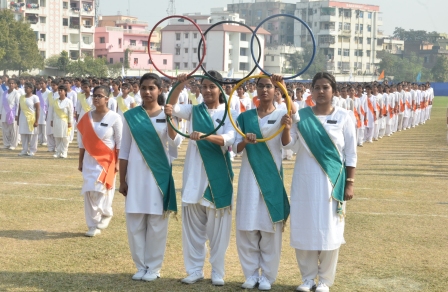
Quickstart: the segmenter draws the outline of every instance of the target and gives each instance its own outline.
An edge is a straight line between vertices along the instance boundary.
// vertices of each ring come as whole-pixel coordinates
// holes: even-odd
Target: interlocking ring
[[[248,80],[255,78],[270,78],[270,76],[264,75],[254,75],[245,78],[241,80],[238,84],[237,83],[229,96],[229,100],[227,102],[228,111],[230,111],[230,105],[231,97],[232,99],[234,93],[237,89],[239,87],[245,82]],[[283,85],[282,83],[278,82],[277,83],[278,87],[281,89],[286,96],[288,101],[287,104],[287,113],[290,113],[291,109],[291,105],[292,101],[290,96],[288,94],[287,90]],[[256,139],[257,142],[265,142],[271,140],[283,131],[286,125],[282,125],[279,129],[279,130],[269,137],[260,139]],[[231,114],[229,114],[229,119],[232,125],[235,129],[241,136],[245,138],[246,136],[237,126],[235,123]]]
[[[302,70],[296,74],[292,76],[283,78],[285,80],[293,79],[299,76],[308,70],[308,69],[311,65],[315,57],[316,51],[316,43],[315,38],[310,27],[304,21],[297,17],[293,15],[287,14],[276,14],[267,18],[260,22],[258,26],[256,27],[253,35],[252,36],[250,45],[252,58],[254,61],[256,65],[262,72],[268,76],[270,76],[273,74],[264,70],[255,59],[253,48],[253,43],[256,33],[261,26],[267,21],[273,18],[278,17],[290,17],[302,23],[310,33],[313,43],[313,53],[311,58],[307,66]]]
[[[219,83],[216,81],[207,76],[201,75],[193,75],[188,77],[188,79],[195,78],[200,78],[207,79],[216,84],[220,90],[222,95],[224,96],[225,111],[223,117],[221,121],[215,129],[211,132],[204,135],[200,137],[202,139],[216,133],[217,130],[223,126],[229,110],[228,107],[228,102],[226,98],[225,97],[225,92]],[[190,135],[183,133],[177,129],[175,125],[173,125],[172,120],[172,119],[169,115],[167,118],[170,125],[177,133],[184,137],[189,138],[190,138]],[[168,104],[172,94],[178,85],[182,84],[180,82],[176,82],[173,87],[168,96],[166,102],[166,104]],[[231,114],[229,114],[230,118]]]
[[[201,41],[203,41],[203,48],[204,54],[198,65],[188,76],[192,75],[201,67],[203,62],[205,58],[206,50],[206,46],[205,37],[201,29],[195,22],[195,21],[188,17],[180,15],[173,15],[164,18],[155,25],[151,31],[148,38],[148,52],[149,58],[152,64],[156,70],[164,76],[170,79],[174,79],[177,77],[167,75],[158,68],[152,58],[151,53],[150,42],[151,44],[151,38],[153,33],[158,26],[159,24],[168,19],[175,18],[179,18],[184,19],[190,22],[194,25],[201,35]]]
[[[261,44],[259,39],[255,34],[254,30],[247,25],[246,24],[235,21],[231,21],[227,20],[228,21],[222,21],[214,24],[207,29],[203,34],[203,35],[205,39],[206,34],[215,27],[222,24],[227,23],[232,23],[240,25],[245,27],[252,32],[253,36],[255,36],[257,40],[259,48],[258,61],[259,63],[261,59]],[[203,66],[201,61],[200,66],[204,72],[204,74],[217,82],[219,82],[223,84],[233,84],[239,82],[239,80],[237,81],[219,81],[209,74]],[[201,60],[200,53],[200,49],[202,42],[202,38],[199,42],[197,52],[198,60]],[[257,66],[254,66],[252,70],[242,79],[249,77],[256,70]],[[253,52],[253,50],[251,47],[251,52]],[[204,52],[204,55],[202,59],[204,58],[205,54]]]

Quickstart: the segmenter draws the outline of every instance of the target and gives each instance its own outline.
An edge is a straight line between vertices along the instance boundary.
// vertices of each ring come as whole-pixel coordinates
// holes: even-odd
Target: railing
[[[132,20],[127,19],[125,20],[120,20],[116,21],[116,24],[135,24],[148,25],[148,22]]]

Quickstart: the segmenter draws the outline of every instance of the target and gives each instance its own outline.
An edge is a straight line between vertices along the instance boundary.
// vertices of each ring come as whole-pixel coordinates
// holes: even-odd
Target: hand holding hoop
[[[262,75],[254,75],[245,78],[241,80],[238,84],[236,84],[229,96],[229,98],[227,102],[228,111],[230,111],[230,104],[231,98],[232,98],[235,91],[245,82],[251,79],[256,78],[270,78],[270,76]],[[283,84],[277,81],[277,85],[286,96],[288,101],[287,104],[287,113],[289,114],[291,110],[291,106],[292,102],[291,98],[288,94],[287,90]],[[271,140],[283,131],[285,127],[284,123],[278,131],[269,137],[261,139],[256,139],[256,142],[265,142]],[[232,115],[229,115],[229,119],[232,125],[239,134],[244,138],[246,138],[246,136],[236,125],[234,120],[233,119]]]

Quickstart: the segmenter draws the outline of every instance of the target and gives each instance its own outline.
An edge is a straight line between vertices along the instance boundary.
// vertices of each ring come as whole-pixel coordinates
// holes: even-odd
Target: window
[[[202,65],[205,69],[206,67],[206,63],[203,63]]]
[[[370,45],[371,43],[371,38],[367,38],[367,44]]]
[[[142,46],[147,47],[148,45],[148,41],[142,41]]]
[[[163,59],[163,65],[167,65],[167,59]]]
[[[184,67],[184,68],[188,68],[188,63],[186,62],[183,63]]]
[[[368,25],[367,27],[367,31],[370,32],[371,32],[371,25]]]
[[[44,51],[39,51],[39,53],[42,57],[43,58],[45,59],[46,57],[46,52]]]
[[[148,59],[148,64],[152,64],[152,63],[151,59]]]
[[[40,24],[41,23],[46,23],[46,17],[39,17]]]
[[[363,37],[359,37],[359,44],[363,44]]]
[[[64,0],[63,5],[63,9],[68,9],[68,2],[65,2]]]
[[[192,63],[193,68],[196,68],[197,67],[197,63],[195,62]]]
[[[122,48],[122,39],[120,38],[119,37],[118,42],[119,48]]]
[[[199,35],[197,33],[193,33],[193,38],[196,39],[197,39],[197,35]]]
[[[138,65],[138,58],[134,58],[134,65]]]
[[[355,24],[355,31],[358,31],[359,29],[359,24]]]
[[[337,64],[337,68],[340,69],[342,68],[342,62],[338,61]]]
[[[40,40],[42,41],[46,41],[46,34],[40,34]]]
[[[109,63],[112,64],[113,64],[113,58],[110,58]]]
[[[175,62],[175,69],[179,69],[180,67],[180,63],[179,62]]]
[[[371,67],[370,63],[366,63],[366,70],[370,70],[370,65]]]
[[[246,34],[245,33],[241,33],[240,36],[240,41],[246,41]]]
[[[197,52],[197,48],[193,48],[193,53],[196,54]]]
[[[371,56],[371,52],[372,51],[368,50],[366,52],[367,57],[370,57]]]
[[[342,30],[342,22],[339,22],[338,25],[338,29],[339,31]]]
[[[372,19],[372,14],[370,11],[368,14],[368,19]]]
[[[351,10],[344,10],[344,17],[350,18],[351,16]]]
[[[359,11],[359,18],[363,18],[364,12],[363,11]]]
[[[275,56],[271,56],[271,61],[275,61]]]
[[[361,50],[355,50],[354,54],[355,52],[355,56],[362,57],[363,55],[363,51]]]
[[[99,38],[100,42],[101,43],[105,43],[105,37],[101,37]]]
[[[46,0],[40,0],[40,6],[42,7],[46,7]]]
[[[120,63],[123,63],[124,61],[124,59],[122,58],[120,58]]]
[[[176,48],[175,54],[178,55],[180,55],[180,48]]]
[[[184,50],[187,55],[189,50],[188,49],[188,48],[185,48]]]
[[[246,63],[240,62],[239,65],[239,69],[240,71],[249,70],[247,69],[248,67],[248,63]]]
[[[68,26],[68,18],[63,18],[63,22],[62,20],[63,23],[63,26]]]
[[[68,41],[68,36],[67,35],[63,35],[62,37],[62,41],[63,43],[67,43]]]
[[[350,50],[348,49],[343,49],[343,56],[350,56]]]
[[[180,33],[176,33],[175,36],[176,36],[176,40],[180,40]]]
[[[342,49],[340,48],[338,48],[338,56],[341,56],[342,54]]]
[[[240,48],[240,56],[247,56],[247,48]]]
[[[131,46],[136,46],[136,40],[132,40],[131,38],[130,43]]]
[[[347,31],[351,30],[351,24],[349,23],[344,23],[344,30]]]
[[[189,33],[184,33],[184,37],[187,38],[189,37]]]
[[[360,24],[359,27],[359,31],[362,32],[363,30],[363,24]]]

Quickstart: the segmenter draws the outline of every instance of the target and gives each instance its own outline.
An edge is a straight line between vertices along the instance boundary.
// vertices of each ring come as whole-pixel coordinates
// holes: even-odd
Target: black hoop
[[[232,23],[240,25],[245,27],[250,30],[255,37],[258,43],[259,47],[258,63],[260,62],[261,58],[261,48],[262,50],[261,44],[259,38],[255,35],[254,30],[247,25],[246,24],[235,21],[225,20],[227,21],[222,21],[214,24],[207,29],[203,34],[203,35],[205,39],[206,34],[212,29],[217,26],[226,23]],[[257,69],[257,65],[255,65],[253,69],[249,73],[248,75],[239,80],[231,81],[221,81],[216,79],[208,73],[201,63],[200,62],[200,66],[204,72],[205,75],[213,80],[213,81],[218,82],[222,84],[235,84],[244,79],[252,75],[253,72]],[[197,56],[198,54],[198,60],[201,60],[200,51],[201,46],[202,42],[202,38],[201,38],[198,45]]]

